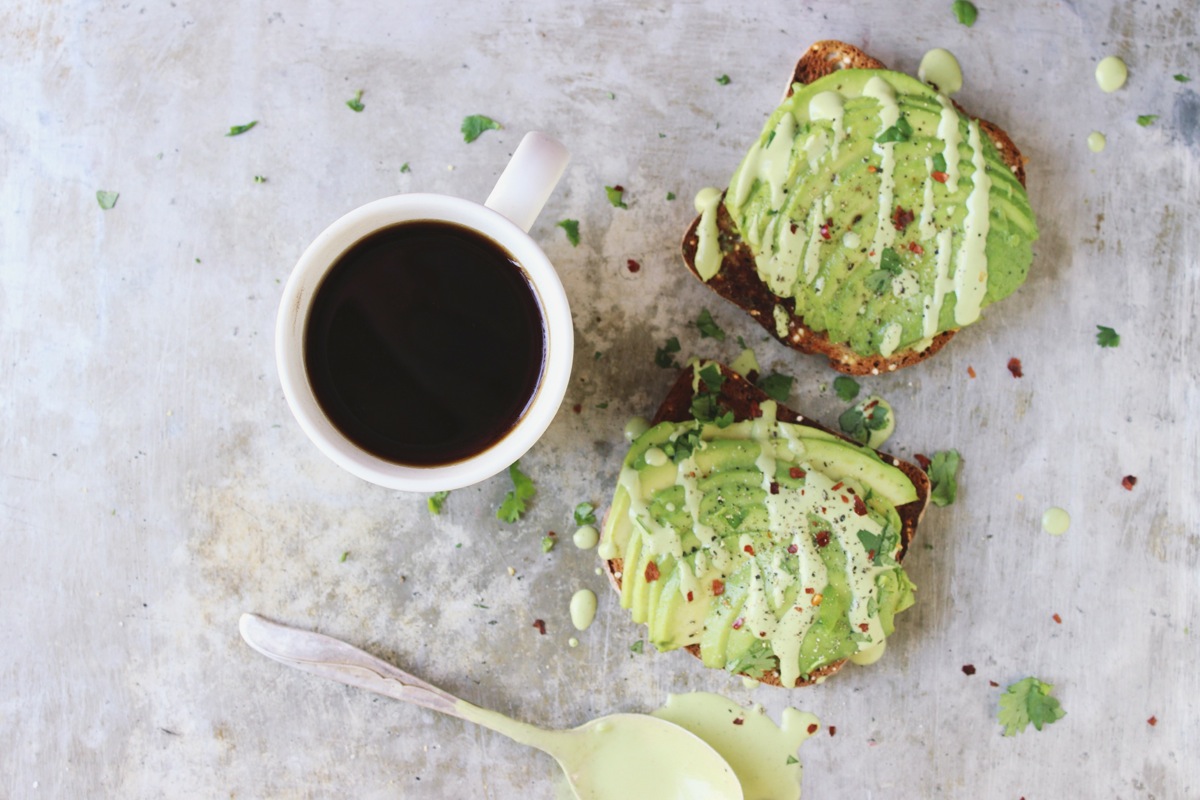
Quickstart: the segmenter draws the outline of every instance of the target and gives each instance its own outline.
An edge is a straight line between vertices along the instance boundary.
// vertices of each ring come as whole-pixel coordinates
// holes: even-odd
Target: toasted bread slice
[[[834,370],[853,375],[881,374],[920,362],[938,352],[958,329],[947,330],[933,337],[924,349],[902,349],[888,356],[858,354],[846,343],[831,340],[825,332],[811,329],[795,311],[795,300],[774,295],[759,277],[753,253],[738,231],[723,202],[717,204],[716,224],[722,260],[719,272],[705,282],[713,291],[746,311],[773,336],[798,351],[826,356]],[[858,48],[839,41],[823,41],[813,44],[798,61],[788,82],[785,97],[790,96],[796,83],[805,84],[842,69],[886,69],[885,65]],[[1003,160],[1021,184],[1025,185],[1024,159],[1008,135],[993,123],[976,118],[980,128],[992,141]],[[682,241],[683,260],[690,271],[703,281],[696,266],[700,219],[699,215],[689,227]],[[776,306],[782,306],[787,313],[786,334],[776,316]],[[959,112],[967,113],[956,103]]]
[[[901,521],[900,549],[896,557],[901,562],[913,540],[929,499],[931,487],[930,479],[919,466],[879,452],[880,457],[887,463],[900,469],[912,482],[918,495],[917,500],[896,507]],[[721,407],[732,412],[736,421],[760,416],[759,405],[770,399],[764,392],[741,375],[723,365],[717,365],[726,379],[719,391],[718,402]],[[652,421],[653,426],[665,421],[682,422],[692,419],[691,408],[693,397],[693,367],[683,369],[659,407]],[[782,405],[777,405],[776,416],[780,421],[805,424],[849,442],[860,444],[838,432],[821,425]],[[795,686],[815,685],[838,671],[846,663],[844,659],[826,665],[812,672],[806,681],[802,679]],[[605,561],[605,570],[614,588],[620,592],[624,565],[620,557]],[[778,668],[764,673],[758,680],[769,685],[782,686]],[[700,646],[694,644],[683,648],[700,659]]]

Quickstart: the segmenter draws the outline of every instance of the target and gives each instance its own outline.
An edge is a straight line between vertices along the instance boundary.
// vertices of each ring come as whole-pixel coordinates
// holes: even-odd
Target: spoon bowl
[[[683,728],[665,720],[647,715],[626,713],[605,716],[570,730],[546,730],[468,703],[342,641],[320,634],[288,627],[245,612],[238,623],[242,637],[253,649],[288,666],[479,724],[523,744],[542,750],[557,760],[578,800],[626,800],[631,797],[652,797],[662,800],[744,800],[741,785],[729,764],[706,742]]]

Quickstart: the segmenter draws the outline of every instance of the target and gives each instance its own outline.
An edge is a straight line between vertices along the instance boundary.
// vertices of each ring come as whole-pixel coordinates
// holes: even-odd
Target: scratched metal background
[[[484,731],[289,671],[252,653],[237,637],[236,616],[246,609],[350,639],[471,700],[543,725],[570,726],[607,711],[654,709],[673,691],[710,690],[778,712],[787,704],[817,713],[830,728],[801,748],[806,798],[1179,798],[1200,796],[1197,467],[1200,85],[1196,6],[1190,1],[986,3],[973,29],[956,24],[948,2],[594,2],[392,3],[13,0],[0,9],[0,742],[0,797],[554,798],[554,763]],[[1029,284],[927,364],[863,383],[893,403],[900,421],[891,446],[901,456],[956,446],[965,458],[958,503],[930,511],[907,565],[920,591],[882,663],[806,691],[751,690],[681,654],[629,653],[639,635],[595,573],[595,552],[539,548],[546,531],[568,534],[577,501],[605,503],[620,460],[625,418],[650,412],[673,375],[654,366],[654,348],[678,334],[686,354],[731,359],[744,335],[765,366],[797,377],[790,404],[830,423],[841,409],[824,363],[785,350],[683,272],[676,250],[698,188],[726,181],[808,43],[840,37],[909,72],[934,45],[955,51],[967,76],[961,103],[1007,128],[1029,158],[1029,190],[1043,230]],[[573,304],[579,351],[565,407],[523,464],[540,489],[530,514],[515,526],[494,519],[506,477],[454,493],[437,519],[425,512],[425,498],[381,490],[340,472],[309,444],[289,414],[275,375],[271,333],[281,285],[306,242],[343,211],[389,193],[420,189],[482,199],[524,131],[545,128],[569,144],[575,158],[534,231],[559,267]],[[1053,684],[1068,716],[1046,730],[1004,739],[995,718],[999,687],[1031,673]],[[572,650],[566,601],[581,586],[601,594],[599,618]],[[1126,89],[1105,96],[1091,77],[1097,60],[1120,54],[1132,72]],[[1068,508],[1074,524],[1058,539],[1041,532],[1040,515],[1051,504]],[[473,112],[504,124],[467,146],[457,128]],[[703,341],[688,323],[706,306],[731,336]],[[1118,350],[1096,347],[1096,324],[1121,332]],[[572,248],[555,220],[578,218],[582,242]],[[604,185],[626,186],[627,211],[608,205]],[[1108,150],[1094,156],[1084,142],[1093,129],[1108,134]],[[96,189],[120,191],[114,210],[97,208]],[[234,139],[225,130],[255,118],[259,127]],[[1023,360],[1024,378],[1009,375],[1009,357]],[[364,112],[344,105],[361,88]]]

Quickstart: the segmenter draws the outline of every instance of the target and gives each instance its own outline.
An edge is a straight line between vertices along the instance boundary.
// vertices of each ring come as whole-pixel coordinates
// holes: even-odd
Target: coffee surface
[[[356,243],[335,263],[317,289],[305,330],[305,362],[310,384],[321,408],[342,434],[368,452],[395,463],[430,466],[455,462],[487,449],[510,431],[529,405],[541,376],[545,355],[545,331],[539,302],[523,270],[502,247],[474,231],[437,220],[402,223],[376,232]]]

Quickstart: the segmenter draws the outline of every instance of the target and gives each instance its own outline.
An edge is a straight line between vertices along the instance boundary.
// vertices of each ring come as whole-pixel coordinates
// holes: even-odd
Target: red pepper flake
[[[1053,620],[1058,624],[1062,624],[1062,620],[1061,616],[1057,613],[1056,613],[1052,615]]]
[[[923,471],[928,471],[931,464],[930,459],[923,454],[919,453],[914,454],[914,458]]]
[[[827,531],[819,531],[815,537],[816,544],[822,548],[828,545],[830,541],[830,533]]]
[[[994,688],[999,687],[999,683],[993,680],[989,680],[989,685]]]
[[[546,634],[546,626],[544,621],[540,619],[536,619],[531,626],[538,630],[539,634],[544,635]]]
[[[835,726],[830,725],[828,729],[829,730],[829,734],[832,738],[836,733],[836,726]]]
[[[732,724],[736,726],[740,726],[744,724],[745,718],[741,717],[733,719]]]
[[[790,224],[790,232],[793,234],[797,233],[798,229],[798,225],[794,222]]]
[[[790,467],[789,470],[789,476],[793,479],[802,479],[806,477],[806,472],[802,469],[798,467]]]
[[[641,267],[640,263],[633,259],[627,259],[627,268],[630,273],[636,273],[640,271]]]
[[[948,175],[946,172],[938,171],[931,171],[931,177],[936,181],[944,184],[948,179]]]
[[[859,624],[859,627],[862,632],[867,632],[869,629],[869,623],[864,622]]]
[[[901,206],[897,205],[892,218],[893,225],[897,231],[904,231],[909,224],[914,221],[915,216],[912,211],[903,209]]]
[[[812,723],[808,726],[807,731],[809,735],[815,734],[819,727],[817,723]]]
[[[815,590],[813,588],[809,587],[810,588],[805,588],[805,593],[809,594],[813,594]]]
[[[821,224],[819,231],[823,239],[828,240],[832,239],[831,227],[832,229],[833,222],[830,217],[822,226]]]
[[[872,549],[868,551],[868,559],[872,561],[874,561],[876,556],[876,550]]]
[[[647,583],[656,581],[660,576],[658,565],[653,561],[649,561],[644,572],[644,578]]]
[[[771,494],[775,495],[779,494],[780,488],[778,482],[772,481],[769,487]]]
[[[693,592],[689,590],[687,593],[686,598],[689,603],[693,602],[694,596],[693,597]]]
[[[976,372],[970,364],[967,368],[967,372],[970,378],[976,378]]]
[[[748,544],[743,547],[744,551],[752,556],[755,555],[755,550],[753,546]]]
[[[870,173],[874,173],[878,172],[878,168],[874,165],[868,165],[866,169]]]
[[[868,511],[864,501],[860,496],[854,494],[854,510],[857,516],[863,516],[867,515]]]
[[[752,418],[757,418],[762,417],[763,413],[759,404],[757,403],[752,403],[750,409],[750,413]]]
[[[1157,724],[1157,720],[1156,716],[1150,716],[1152,717],[1148,718],[1147,723],[1151,726],[1156,726]]]
[[[1132,491],[1137,482],[1136,476],[1131,475],[1127,475],[1122,478],[1121,483],[1122,487],[1129,491]]]
[[[790,554],[796,554],[799,548],[797,544],[794,543],[787,546],[787,552]]]
[[[744,617],[739,617],[733,622],[731,626],[733,630],[740,630],[744,624]]]
[[[581,413],[582,409],[582,404],[575,404],[572,408],[573,412],[577,414]]]
[[[712,594],[714,597],[723,595],[725,590],[725,585],[723,581],[715,578],[712,582]]]
[[[963,665],[962,670],[964,674],[970,676],[976,674],[976,667],[972,664]]]
[[[837,491],[841,489],[843,487],[844,483],[840,481],[839,482],[833,485],[831,489],[831,491]]]
[[[918,243],[914,241],[909,244],[908,249],[913,253],[917,255],[924,255],[924,248]]]
[[[1020,359],[1013,357],[1008,362],[1007,367],[1014,378],[1019,378],[1023,377],[1022,365]]]
[[[847,504],[851,503],[850,502],[848,496],[844,494],[839,496],[842,503]]]

